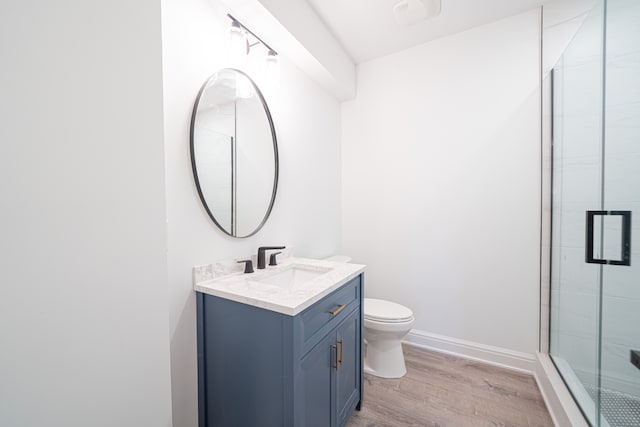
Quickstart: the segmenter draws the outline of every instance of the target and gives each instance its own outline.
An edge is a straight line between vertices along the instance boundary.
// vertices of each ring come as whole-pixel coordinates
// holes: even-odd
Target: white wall
[[[543,43],[542,56],[542,65],[543,76],[547,76],[569,44],[582,24],[585,18],[596,3],[596,0],[546,0],[542,8]]]
[[[545,2],[542,8],[542,79],[543,83],[542,92],[542,131],[541,135],[542,149],[542,186],[541,247],[540,336],[540,353],[549,353],[550,347],[550,315],[551,260],[552,196],[552,125],[556,126],[560,123],[552,123],[551,69],[557,64],[560,57],[583,24],[586,17],[595,4],[595,0],[550,0]]]
[[[539,11],[535,10],[358,65],[357,99],[343,104],[343,251],[367,266],[365,296],[392,299],[413,309],[416,317],[415,330],[533,355],[537,348],[539,289],[540,181]]]
[[[68,0],[57,2],[31,0],[0,2],[0,115],[0,227],[0,426],[171,426],[164,172],[160,15],[159,2],[118,0],[107,2]]]
[[[195,301],[191,278],[192,267],[218,260],[253,255],[259,245],[282,244],[295,247],[297,256],[324,257],[339,251],[341,228],[341,196],[340,105],[290,63],[286,57],[281,58],[279,91],[277,99],[269,92],[266,98],[272,109],[278,140],[280,159],[280,181],[274,209],[264,228],[255,236],[245,239],[229,238],[215,227],[200,204],[193,179],[189,156],[189,122],[194,101],[199,88],[208,76],[226,64],[226,29],[229,22],[220,3],[201,0],[178,1],[168,0],[162,4],[163,30],[164,88],[169,266],[172,382],[174,426],[195,427],[197,423],[196,344]],[[251,22],[243,22],[251,28]]]

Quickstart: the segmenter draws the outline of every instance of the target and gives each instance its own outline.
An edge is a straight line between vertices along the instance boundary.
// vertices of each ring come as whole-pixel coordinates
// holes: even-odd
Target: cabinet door
[[[335,332],[332,332],[320,342],[302,359],[301,366],[300,379],[302,383],[302,419],[304,427],[326,427],[334,425],[331,401],[333,376],[332,371],[336,362],[335,356],[336,348],[336,339]]]
[[[361,377],[361,363],[360,310],[356,309],[349,316],[337,329],[337,362],[338,367],[335,373],[336,379],[335,399],[337,411],[337,424],[332,425],[343,426],[349,418],[354,406],[360,397]]]

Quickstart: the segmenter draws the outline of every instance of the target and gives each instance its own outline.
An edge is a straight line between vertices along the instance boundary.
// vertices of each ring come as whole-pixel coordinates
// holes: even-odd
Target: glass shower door
[[[630,236],[625,236],[621,217],[611,218],[605,226],[603,243],[606,257],[623,258],[620,242],[629,237],[630,266],[606,265],[602,267],[600,358],[600,386],[599,393],[601,425],[620,426],[640,426],[640,361],[637,366],[632,363],[632,351],[638,351],[640,356],[640,227],[640,130],[640,2],[636,0],[606,0],[605,75],[603,192],[604,208],[610,211],[630,212],[631,222]]]
[[[553,179],[550,355],[590,425],[610,427],[640,426],[640,122],[640,0],[599,0],[554,69],[553,81]]]

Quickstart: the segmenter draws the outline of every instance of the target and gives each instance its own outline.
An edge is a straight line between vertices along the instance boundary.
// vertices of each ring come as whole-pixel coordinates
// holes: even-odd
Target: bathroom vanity
[[[359,409],[362,402],[362,327],[363,265],[297,258],[289,258],[280,265],[250,274],[236,273],[211,280],[196,282],[198,321],[198,374],[200,426],[259,426],[264,427],[301,426],[345,426],[355,408]]]

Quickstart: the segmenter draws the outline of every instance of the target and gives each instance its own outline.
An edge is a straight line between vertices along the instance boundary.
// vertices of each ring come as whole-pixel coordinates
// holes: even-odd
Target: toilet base
[[[365,347],[365,351],[364,372],[382,378],[402,378],[406,373],[406,369],[403,352],[400,339],[394,340],[377,340],[375,341],[367,340]]]

